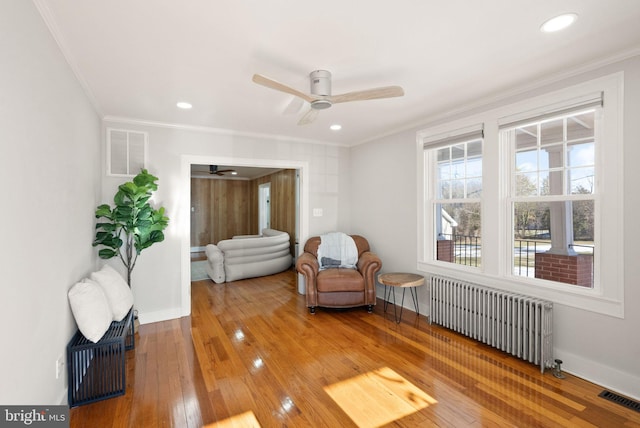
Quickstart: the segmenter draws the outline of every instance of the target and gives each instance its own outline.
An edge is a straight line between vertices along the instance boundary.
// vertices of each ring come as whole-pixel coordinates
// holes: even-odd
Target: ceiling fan
[[[232,174],[232,175],[236,175],[237,174],[236,170],[232,169],[228,169],[220,170],[218,169],[218,165],[209,165],[209,174],[221,176],[228,172]]]
[[[330,107],[334,104],[346,102],[387,98],[403,96],[404,92],[401,86],[390,86],[352,92],[336,95],[331,95],[331,73],[326,70],[317,70],[310,73],[310,94],[299,91],[291,87],[259,74],[254,74],[252,80],[256,83],[269,88],[290,94],[300,98],[309,103],[311,108],[307,113],[303,115],[297,124],[304,125],[313,122],[317,116],[319,111]]]

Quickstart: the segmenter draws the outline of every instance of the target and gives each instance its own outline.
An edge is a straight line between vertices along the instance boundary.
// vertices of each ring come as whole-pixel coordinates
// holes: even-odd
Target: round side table
[[[407,288],[409,288],[416,312],[419,317],[419,310],[417,294],[417,287],[424,285],[424,277],[420,275],[409,273],[393,272],[395,273],[383,273],[378,276],[378,283],[385,285],[384,308],[384,312],[386,312],[390,295],[393,294],[394,316],[396,323],[400,323],[402,315],[405,293]],[[397,313],[397,307],[396,303],[395,292],[391,293],[395,286],[403,289],[401,306],[399,316]]]

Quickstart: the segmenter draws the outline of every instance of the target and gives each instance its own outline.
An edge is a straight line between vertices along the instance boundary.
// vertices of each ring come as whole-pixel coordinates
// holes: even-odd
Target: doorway
[[[181,160],[181,183],[178,190],[178,194],[182,195],[178,208],[180,213],[177,223],[179,223],[181,246],[180,256],[181,260],[181,316],[189,316],[191,312],[190,244],[191,238],[190,222],[191,216],[191,169],[193,165],[232,165],[238,167],[273,168],[297,170],[296,187],[297,198],[296,203],[297,208],[295,217],[296,242],[304,242],[309,235],[309,161],[264,159],[228,158],[223,157],[188,155],[182,155]]]
[[[258,233],[261,234],[263,229],[270,228],[271,216],[270,198],[271,188],[271,182],[259,184],[258,196],[259,196],[258,206],[259,210],[259,216]]]

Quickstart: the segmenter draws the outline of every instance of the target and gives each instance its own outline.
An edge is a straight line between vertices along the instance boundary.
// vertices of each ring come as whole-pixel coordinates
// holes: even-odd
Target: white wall
[[[64,59],[32,2],[21,0],[3,0],[0,4],[0,189],[3,201],[0,217],[3,244],[0,248],[0,270],[2,274],[0,323],[2,346],[0,354],[0,404],[65,404],[66,370],[58,380],[55,376],[56,359],[61,355],[66,363],[66,345],[75,329],[67,298],[67,289],[95,268],[95,256],[91,244],[93,237],[94,213],[99,193],[99,178],[100,121]]]
[[[104,178],[100,122],[31,1],[5,0],[0,5],[0,185],[4,203],[0,215],[4,241],[0,251],[0,270],[4,276],[0,290],[3,350],[0,354],[0,404],[57,404],[65,401],[66,378],[55,379],[55,360],[62,355],[75,327],[66,296],[68,288],[95,268],[95,251],[89,247],[94,235],[94,207],[103,202],[110,202],[120,179]],[[383,270],[417,271],[417,179],[415,133],[424,126],[351,149],[247,136],[107,121],[104,125],[149,131],[149,170],[160,178],[156,202],[165,206],[171,220],[166,241],[145,251],[133,275],[134,294],[144,323],[184,315],[185,299],[185,244],[189,241],[188,180],[183,164],[186,158],[212,159],[251,159],[305,165],[308,175],[308,208],[323,208],[323,217],[308,216],[308,234],[313,235],[333,230],[364,234],[383,261]],[[625,236],[619,239],[625,251],[625,319],[619,319],[557,305],[555,311],[555,348],[557,356],[565,360],[564,369],[640,399],[640,335],[636,332],[640,322],[640,288],[635,285],[640,277],[640,263],[636,262],[640,233],[635,214],[640,208],[640,193],[633,189],[640,180],[640,143],[640,59],[636,59],[597,70],[524,94],[519,99],[620,70],[625,71],[625,170],[626,194],[624,214]],[[426,293],[421,290],[421,308],[427,308]]]
[[[563,369],[599,384],[640,399],[640,335],[637,330],[640,325],[640,288],[638,284],[640,265],[637,261],[640,236],[637,213],[640,208],[640,194],[636,187],[640,180],[640,143],[640,56],[629,60],[588,72],[535,89],[485,107],[489,109],[619,71],[624,71],[624,179],[625,183],[624,218],[624,236],[619,237],[619,245],[624,247],[624,272],[625,318],[621,319],[556,304],[554,308],[554,355],[564,361]],[[351,154],[351,218],[354,232],[365,234],[383,261],[383,271],[405,271],[419,273],[417,269],[417,236],[418,232],[417,203],[422,199],[417,195],[418,187],[416,148],[416,132],[427,127],[477,113],[481,108],[467,113],[440,119],[431,123],[425,118],[425,124],[414,129],[353,148]],[[427,287],[422,287],[419,295],[421,313],[428,313]]]
[[[131,123],[120,123],[112,119],[105,121],[105,126],[145,131],[149,133],[148,171],[159,178],[157,191],[152,203],[166,207],[170,223],[165,232],[165,241],[149,248],[142,253],[132,275],[133,292],[142,323],[153,322],[189,314],[190,300],[189,264],[190,214],[189,163],[241,165],[250,160],[254,160],[256,166],[282,165],[288,167],[304,167],[306,175],[308,193],[305,197],[310,211],[314,208],[323,208],[323,217],[315,217],[308,215],[305,219],[309,236],[335,230],[348,230],[349,208],[349,187],[348,182],[349,148],[343,147],[281,140],[251,136],[234,135],[202,129],[155,126]],[[106,177],[103,182],[102,197],[104,202],[111,203],[118,184],[128,180],[117,177]],[[121,263],[114,259],[108,263],[121,269]]]

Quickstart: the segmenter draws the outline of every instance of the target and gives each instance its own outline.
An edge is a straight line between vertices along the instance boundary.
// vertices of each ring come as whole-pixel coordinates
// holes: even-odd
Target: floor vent
[[[604,390],[598,395],[601,397],[635,411],[640,412],[640,402],[627,398],[617,394],[610,391]]]

